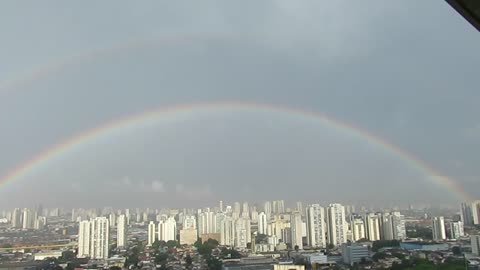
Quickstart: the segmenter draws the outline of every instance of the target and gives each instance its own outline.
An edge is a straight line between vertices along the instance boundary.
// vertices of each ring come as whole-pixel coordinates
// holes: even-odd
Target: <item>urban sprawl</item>
[[[116,209],[109,207],[98,209],[67,209],[35,207],[22,209],[18,208],[0,211],[0,269],[147,269],[178,270],[182,269],[243,270],[366,269],[479,269],[480,255],[480,201],[462,203],[459,209],[424,207],[396,207],[389,209],[362,207],[332,203],[327,205],[298,203],[287,206],[284,199],[260,203],[236,202],[227,205],[220,201],[217,206],[197,209]]]

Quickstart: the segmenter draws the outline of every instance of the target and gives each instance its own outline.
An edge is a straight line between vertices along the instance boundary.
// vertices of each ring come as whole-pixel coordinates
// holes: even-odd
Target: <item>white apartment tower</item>
[[[361,239],[365,239],[366,237],[364,221],[362,218],[358,217],[352,217],[350,225],[352,233],[353,239],[355,242]]]
[[[117,225],[117,247],[125,247],[126,245],[127,224],[127,219],[126,215],[123,215],[123,214],[118,216]]]
[[[89,257],[93,259],[108,259],[109,241],[109,220],[105,217],[98,217],[87,221],[79,221],[79,227],[78,242],[79,248],[78,253],[78,257]]]
[[[158,225],[158,239],[166,242],[168,241],[175,240],[176,238],[176,222],[174,218],[173,217],[169,217],[166,221],[160,221]]]
[[[347,237],[348,225],[345,218],[345,208],[340,204],[330,204],[327,211],[327,218],[328,238],[328,242],[336,246],[347,242]]]
[[[464,226],[462,221],[459,221],[455,222],[451,222],[450,225],[450,238],[453,239],[459,239],[459,238],[464,236]]]
[[[79,222],[78,244],[78,257],[81,258],[89,257],[90,255],[90,221],[86,220]]]
[[[392,213],[393,219],[393,235],[395,240],[403,240],[407,238],[405,224],[405,217],[399,212],[394,212]]]
[[[184,217],[182,225],[182,229],[196,229],[196,220],[195,216],[191,215],[189,215]]]
[[[94,259],[107,259],[109,250],[109,220],[105,217],[97,217],[91,221],[91,229],[90,236],[91,234],[90,245],[90,257]]]
[[[151,221],[148,226],[148,233],[147,246],[152,246],[152,245],[155,241],[157,238],[155,222]]]
[[[240,248],[246,248],[248,243],[251,241],[250,220],[244,218],[240,218],[236,220],[235,225],[235,247]]]
[[[381,239],[380,234],[380,218],[378,215],[373,213],[370,213],[365,216],[366,234],[366,238],[371,241],[377,241]]]
[[[301,213],[297,211],[296,211],[292,213],[291,218],[291,231],[290,229],[291,235],[291,241],[292,247],[298,246],[300,248],[298,249],[303,249],[303,243],[302,239],[303,231],[303,225],[301,217]]]
[[[230,246],[234,246],[235,244],[235,237],[236,233],[235,226],[235,222],[233,218],[228,216],[226,216],[222,221],[220,225],[220,238],[221,236],[220,244],[223,245]]]
[[[267,233],[267,225],[268,227],[267,219],[267,215],[263,212],[261,212],[258,216],[258,233],[266,235]]]
[[[444,217],[442,216],[438,217],[434,217],[432,220],[432,224],[433,240],[446,240],[446,232],[445,228]]]
[[[216,233],[216,228],[215,213],[208,208],[205,211],[198,214],[198,231],[199,235],[211,233]]]
[[[21,219],[22,213],[20,209],[19,208],[15,208],[13,211],[11,219],[11,224],[13,228],[18,228],[22,227]]]
[[[306,208],[306,216],[307,238],[307,242],[308,246],[313,247],[317,247],[322,248],[326,247],[326,234],[325,213],[324,208],[317,204],[312,204]]]
[[[473,224],[478,225],[480,224],[480,200],[477,200],[473,202],[471,206],[471,210],[473,219]]]

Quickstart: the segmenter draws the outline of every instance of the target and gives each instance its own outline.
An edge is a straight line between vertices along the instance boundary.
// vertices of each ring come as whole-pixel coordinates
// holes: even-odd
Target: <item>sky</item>
[[[350,1],[248,1],[51,1],[47,4],[33,1],[3,1],[0,5],[0,160],[0,175],[6,175],[15,168],[65,140],[111,121],[150,110],[195,103],[252,102],[322,113],[371,133],[409,153],[451,179],[474,197],[480,197],[480,134],[478,76],[480,34],[443,1],[401,1],[393,3],[379,0],[357,3]],[[456,203],[463,200],[446,188],[429,180],[429,176],[395,153],[352,132],[301,114],[248,108],[213,106],[207,110],[195,110],[155,119],[96,137],[48,160],[14,180],[0,186],[0,205],[7,207],[25,207],[41,203],[46,206],[83,207],[113,206],[124,207],[186,207],[247,200],[258,202],[277,199],[324,203],[335,202],[395,205],[405,203]]]

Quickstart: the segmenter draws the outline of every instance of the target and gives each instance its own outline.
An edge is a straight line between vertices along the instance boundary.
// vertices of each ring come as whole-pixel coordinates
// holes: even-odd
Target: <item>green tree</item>
[[[3,243],[2,248],[12,248],[13,247],[12,244],[8,243],[4,244]]]
[[[113,266],[109,267],[109,270],[122,270],[122,268],[117,266]]]
[[[192,257],[188,254],[185,258],[185,262],[188,267],[189,267],[191,266],[193,262]]]
[[[238,250],[233,249],[229,249],[225,248],[221,250],[220,256],[221,258],[225,258],[238,259],[242,257],[240,253],[240,252],[236,251]]]
[[[327,246],[327,249],[330,250],[334,249],[335,247],[335,245],[331,243],[330,242]]]
[[[217,259],[212,256],[208,256],[206,260],[207,265],[209,270],[221,270],[222,268],[222,263],[221,261]]]
[[[168,259],[168,254],[164,253],[160,253],[156,255],[154,259],[155,264],[159,265],[160,264],[166,264]]]
[[[166,246],[169,248],[171,248],[178,247],[179,245],[179,243],[177,241],[173,240],[168,240],[170,241],[166,242]]]
[[[207,244],[213,248],[214,248],[218,247],[219,243],[217,240],[209,238],[207,241]]]
[[[75,257],[75,253],[73,251],[67,250],[65,251],[63,251],[61,256],[60,259],[61,261],[66,262],[73,260]]]
[[[454,246],[452,249],[453,254],[457,256],[458,256],[462,255],[462,251],[460,247],[458,246]]]

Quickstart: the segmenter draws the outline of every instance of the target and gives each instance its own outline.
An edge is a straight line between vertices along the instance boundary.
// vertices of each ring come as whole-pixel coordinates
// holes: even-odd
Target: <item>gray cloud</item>
[[[42,4],[23,5],[13,1],[3,4],[0,10],[0,30],[3,34],[0,52],[0,85],[16,85],[0,96],[0,150],[0,174],[5,174],[18,164],[60,141],[114,119],[151,108],[202,101],[249,100],[324,112],[346,122],[363,128],[408,151],[475,193],[478,188],[480,138],[477,134],[479,113],[476,72],[480,56],[475,53],[480,43],[480,36],[446,4],[433,1],[387,3],[378,0],[368,3],[303,1],[181,2],[115,2],[116,12],[109,12],[113,2],[103,1],[93,6],[81,2],[57,5],[47,8]],[[425,180],[426,176],[398,157],[349,134],[302,118],[286,114],[273,114],[240,110],[191,115],[182,119],[160,120],[149,125],[122,131],[88,143],[62,156],[0,190],[0,204],[11,206],[35,203],[29,188],[44,195],[44,204],[93,205],[108,203],[154,205],[158,204],[187,205],[210,204],[217,199],[256,200],[283,198],[292,200],[395,201],[456,201],[445,190]],[[80,55],[145,40],[143,45],[76,61],[24,84],[17,85],[34,70]],[[184,41],[167,44],[153,40],[168,40],[185,36]],[[142,193],[142,202],[130,198],[130,193]],[[428,195],[420,192],[423,188],[431,190]]]

